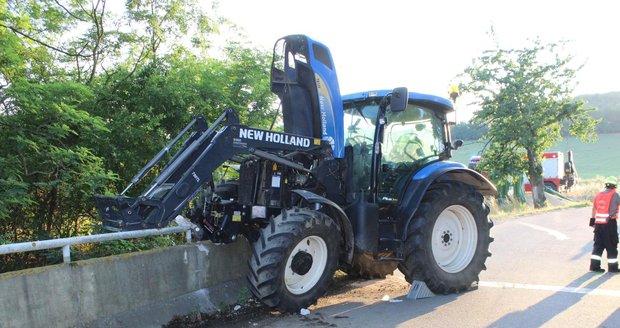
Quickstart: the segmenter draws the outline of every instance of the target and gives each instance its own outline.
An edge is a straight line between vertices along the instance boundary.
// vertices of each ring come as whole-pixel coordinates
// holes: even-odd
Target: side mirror
[[[453,150],[457,150],[459,148],[463,145],[463,141],[460,139],[458,139],[454,141],[452,148]]]
[[[391,94],[390,108],[392,112],[400,112],[405,110],[407,106],[408,100],[408,91],[406,87],[404,87],[394,88]]]

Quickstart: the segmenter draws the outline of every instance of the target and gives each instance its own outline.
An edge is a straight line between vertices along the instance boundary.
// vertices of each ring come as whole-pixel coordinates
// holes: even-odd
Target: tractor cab
[[[388,104],[383,110],[381,105],[392,91],[383,90],[353,94],[343,96],[345,150],[352,159],[350,186],[348,196],[354,199],[362,192],[367,195],[375,193],[377,202],[398,203],[409,177],[429,163],[449,158],[451,149],[446,114],[454,109],[447,99],[416,93],[406,93],[407,105],[397,109]],[[375,165],[377,167],[376,180],[373,186],[373,173]]]

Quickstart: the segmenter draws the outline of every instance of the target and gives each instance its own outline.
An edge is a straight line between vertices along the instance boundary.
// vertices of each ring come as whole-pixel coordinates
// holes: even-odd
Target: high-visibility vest
[[[606,193],[604,192],[599,192],[596,196],[594,200],[595,216],[595,224],[604,224],[608,223],[608,219],[610,216],[610,206],[612,198],[615,194],[615,191],[611,191]],[[617,211],[611,218],[613,219],[617,219]]]

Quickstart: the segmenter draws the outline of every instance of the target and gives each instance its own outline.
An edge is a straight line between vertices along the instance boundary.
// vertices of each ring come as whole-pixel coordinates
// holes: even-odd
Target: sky
[[[307,1],[285,0],[220,0],[218,13],[243,28],[248,39],[256,46],[271,50],[276,39],[291,34],[304,34],[330,48],[343,94],[376,89],[388,89],[405,86],[411,91],[426,93],[447,97],[448,87],[462,71],[487,49],[493,49],[495,45],[488,32],[493,28],[500,46],[504,48],[520,48],[531,45],[531,40],[538,38],[544,43],[570,40],[567,52],[575,57],[575,67],[584,64],[577,76],[575,95],[620,91],[620,6],[620,1],[603,0],[587,2],[546,0],[496,1],[477,0],[459,1],[448,0],[440,1],[391,0],[375,1],[359,0],[355,1],[321,0]],[[471,116],[471,108],[461,108],[463,118]]]

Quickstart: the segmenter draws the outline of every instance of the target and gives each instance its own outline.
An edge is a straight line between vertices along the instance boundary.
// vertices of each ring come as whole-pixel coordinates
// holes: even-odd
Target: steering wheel
[[[417,140],[409,140],[405,145],[403,149],[404,154],[414,161],[424,157],[424,152],[421,143]],[[408,152],[408,149],[410,145],[414,145],[417,149],[415,150],[416,154],[415,153],[416,157]]]

